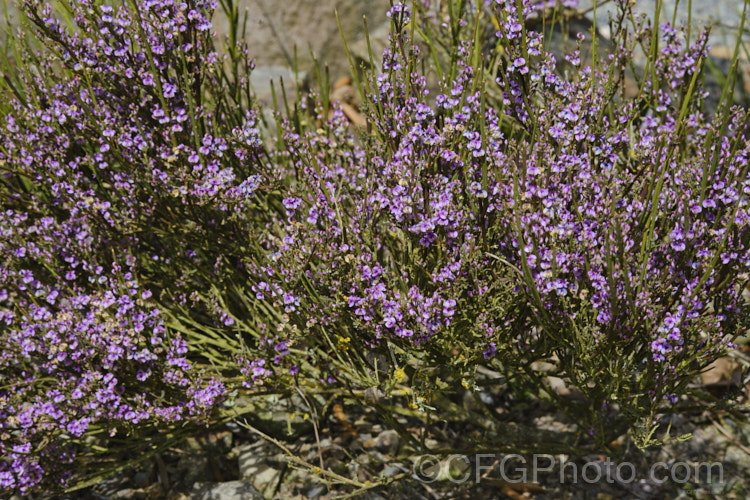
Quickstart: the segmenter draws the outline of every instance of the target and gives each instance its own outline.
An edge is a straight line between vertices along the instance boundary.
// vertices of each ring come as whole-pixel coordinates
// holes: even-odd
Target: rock
[[[283,467],[283,455],[277,454],[270,458],[264,447],[250,446],[242,447],[238,457],[239,475],[240,479],[248,481],[267,498],[273,496],[281,478],[282,473],[280,469]]]
[[[274,0],[237,0],[241,21],[247,11],[247,25],[245,35],[250,57],[255,58],[257,66],[285,65],[292,68],[296,48],[299,69],[314,74],[311,50],[315,55],[322,68],[327,64],[331,78],[351,73],[334,11],[337,10],[347,45],[351,46],[364,39],[363,15],[367,17],[368,26],[372,29],[387,21],[385,14],[389,7],[387,1],[327,0],[292,2],[278,2]],[[226,34],[230,26],[222,9],[218,8],[213,20],[214,29],[220,34]]]
[[[312,476],[309,471],[302,469],[292,469],[285,473],[284,478],[274,498],[294,500],[303,500],[307,498],[303,493],[317,483],[317,478]]]
[[[130,500],[153,499],[155,500],[164,497],[164,492],[160,485],[154,484],[146,488],[139,488],[135,489],[127,488],[118,491],[108,496],[112,500]]]
[[[146,498],[155,500],[157,499],[164,498],[165,492],[161,484],[157,483],[153,483],[148,486],[143,488]]]
[[[487,391],[480,391],[479,394],[479,399],[486,405],[490,406],[494,406],[495,404],[495,400],[494,396],[491,392]]]
[[[291,400],[281,401],[276,395],[264,397],[258,397],[251,401],[245,401],[238,398],[236,403],[237,407],[251,408],[255,410],[247,413],[246,417],[250,424],[272,437],[289,440],[293,440],[311,432],[313,428],[313,420],[309,415],[310,410],[305,402],[298,396],[292,396]],[[268,127],[267,131],[272,137],[275,133],[275,122],[271,110],[265,108],[267,115]],[[326,402],[318,395],[308,397],[308,401],[319,408]]]
[[[18,27],[20,22],[19,17],[19,13],[15,6],[15,2],[11,1],[6,1],[6,5],[10,23],[10,27]],[[4,16],[2,15],[2,11],[0,8],[0,18],[3,21],[0,21],[0,25],[2,25],[2,29],[0,29],[0,43],[5,45],[7,38],[7,33]]]
[[[196,483],[190,496],[190,500],[264,500],[264,497],[250,482],[237,480],[233,481],[218,483]]]
[[[356,476],[359,481],[363,483],[369,481],[371,481],[373,477],[371,473],[365,469],[361,468],[356,471]]]
[[[371,405],[375,405],[385,398],[385,393],[380,389],[376,387],[366,388],[364,395],[364,398],[367,403]]]
[[[727,388],[731,386],[737,386],[741,385],[742,377],[742,372],[740,364],[728,355],[717,359],[707,366],[701,373],[701,380],[704,387],[720,387]]]
[[[470,412],[479,411],[481,406],[477,401],[474,393],[470,390],[462,388],[460,391],[462,404],[464,409]]]
[[[272,106],[273,102],[273,96],[271,88],[271,82],[273,86],[279,108],[283,110],[282,80],[286,94],[291,106],[293,100],[296,93],[295,86],[298,81],[301,87],[307,86],[307,72],[301,72],[297,74],[289,67],[281,65],[270,65],[266,66],[256,66],[250,75],[250,81],[257,100],[262,106]]]
[[[383,477],[392,478],[403,472],[409,471],[408,470],[404,470],[405,468],[399,465],[393,465],[395,466],[390,466],[384,469],[382,473]]]
[[[248,420],[259,429],[273,437],[292,440],[297,438],[312,431],[313,424],[310,418],[305,419],[301,414],[291,414],[287,411],[270,411],[262,410],[257,413],[249,417]]]
[[[181,456],[176,466],[178,471],[178,477],[181,477],[182,484],[189,487],[196,483],[209,481],[211,478],[208,459],[204,456],[190,453],[185,455]]]
[[[344,36],[348,46],[360,46],[365,39],[363,17],[366,16],[370,30],[375,31],[370,39],[376,44],[377,58],[382,56],[383,25],[389,25],[386,15],[389,6],[387,1],[367,2],[356,0],[326,0],[295,2],[278,2],[274,0],[237,0],[240,26],[247,11],[247,21],[245,36],[251,58],[255,59],[256,69],[252,77],[260,98],[271,97],[267,77],[282,67],[289,68],[293,67],[296,46],[298,69],[303,73],[314,74],[313,52],[322,70],[327,65],[332,78],[351,73],[335,13],[337,9]],[[217,35],[217,46],[225,46],[225,38],[230,28],[226,15],[220,6],[216,9],[212,22],[212,29]],[[11,26],[18,26],[19,12],[11,0],[8,7]],[[284,79],[288,91],[293,88],[294,78],[284,74]],[[0,29],[0,43],[5,41],[5,31]]]
[[[132,500],[145,498],[145,494],[140,490],[136,490],[128,488],[116,492],[109,497],[113,500]]]
[[[397,432],[393,430],[385,430],[379,434],[375,441],[375,447],[382,453],[392,456],[396,456],[400,442],[400,438]]]
[[[189,496],[183,493],[172,490],[170,490],[170,491],[167,495],[166,500],[189,500]]]
[[[563,397],[574,399],[583,399],[583,395],[577,388],[573,386],[567,381],[561,378],[552,376],[545,377],[545,381],[549,388],[557,394]]]
[[[138,487],[142,487],[148,484],[150,480],[150,475],[148,472],[140,471],[133,476],[132,481],[134,485]]]
[[[309,489],[305,494],[306,497],[312,499],[317,499],[323,496],[327,491],[327,487],[324,485],[316,485]]]
[[[134,472],[132,468],[128,467],[101,481],[92,487],[93,492],[103,497],[110,498],[122,490],[130,489],[131,483],[131,479]]]
[[[376,445],[375,439],[368,438],[363,440],[362,439],[361,446],[363,449],[368,450],[374,448]]]
[[[391,27],[391,22],[387,21],[375,27],[369,24],[369,34],[370,48],[372,51],[372,60],[375,66],[373,69],[379,72],[382,65],[382,58],[384,49],[389,46],[389,35]],[[369,68],[370,64],[370,55],[366,38],[363,38],[358,41],[350,45],[350,51],[357,65],[362,64]]]

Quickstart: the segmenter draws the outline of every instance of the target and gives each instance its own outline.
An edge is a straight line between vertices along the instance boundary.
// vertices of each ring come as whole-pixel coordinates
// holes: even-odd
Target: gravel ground
[[[714,408],[662,417],[664,422],[672,422],[671,436],[692,434],[692,438],[639,452],[625,434],[611,444],[612,454],[583,456],[576,459],[559,455],[527,456],[493,454],[441,457],[441,467],[432,467],[426,462],[414,462],[415,450],[385,426],[372,409],[338,402],[340,411],[321,401],[317,434],[306,419],[283,417],[274,412],[254,417],[253,425],[273,435],[295,458],[364,484],[386,478],[397,479],[393,483],[358,494],[357,499],[509,499],[532,498],[537,500],[702,499],[750,499],[750,427],[743,423],[750,412],[747,397],[738,388],[720,393],[717,407],[733,398],[739,410],[733,413]],[[131,500],[148,498],[170,500],[316,499],[325,500],[354,492],[355,487],[324,483],[308,469],[296,465],[278,448],[241,425],[231,424],[191,438],[180,446],[124,470],[93,487],[60,497],[56,500]],[[563,434],[577,431],[574,422],[534,401],[504,398],[501,386],[482,396],[504,415],[524,418],[543,432]],[[426,440],[427,446],[457,446],[482,439],[482,433],[467,423],[436,423]],[[419,420],[398,416],[399,423],[415,433],[422,425]],[[457,403],[468,403],[465,393],[452,396]]]

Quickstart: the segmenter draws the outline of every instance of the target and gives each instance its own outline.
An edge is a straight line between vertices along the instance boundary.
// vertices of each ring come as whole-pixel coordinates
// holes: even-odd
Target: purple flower
[[[390,18],[399,19],[403,22],[408,22],[410,12],[408,7],[405,3],[397,2],[386,12],[386,16]]]
[[[487,348],[483,351],[483,355],[484,359],[488,360],[492,359],[495,355],[496,351],[496,343],[494,342],[490,342],[487,346]]]
[[[292,211],[296,210],[301,206],[302,200],[298,198],[286,198],[282,201],[283,205],[287,210]]]

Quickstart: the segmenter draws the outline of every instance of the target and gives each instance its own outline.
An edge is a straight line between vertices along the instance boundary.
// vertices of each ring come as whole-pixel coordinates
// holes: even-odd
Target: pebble
[[[327,487],[324,485],[316,485],[308,490],[306,493],[306,497],[312,499],[317,499],[323,496],[327,491]]]
[[[230,481],[219,483],[196,483],[190,496],[190,500],[265,500],[265,498],[250,482],[244,481]]]
[[[272,495],[278,484],[282,474],[280,470],[270,465],[270,463],[277,464],[280,457],[271,455],[266,447],[246,446],[240,449],[238,460],[239,478],[247,481],[265,495]]]
[[[132,481],[135,486],[140,487],[144,486],[148,483],[150,478],[150,474],[146,472],[140,471],[142,472],[138,472],[133,476]]]
[[[393,430],[385,430],[379,434],[375,441],[375,446],[380,452],[391,456],[395,456],[398,450],[400,443],[400,438],[397,432]]]

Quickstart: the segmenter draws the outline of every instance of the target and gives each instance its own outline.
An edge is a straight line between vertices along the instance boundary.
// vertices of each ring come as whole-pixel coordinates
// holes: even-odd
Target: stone
[[[189,496],[181,492],[170,490],[166,496],[166,500],[189,500]]]
[[[369,438],[365,439],[361,442],[361,444],[362,448],[366,450],[373,449],[376,445],[376,443],[374,439]]]
[[[264,497],[250,482],[237,480],[219,483],[196,483],[190,496],[190,500],[264,500]]]
[[[207,481],[211,479],[208,460],[207,457],[193,453],[181,456],[177,464],[178,475],[181,479],[181,483],[189,487],[195,483]]]
[[[368,404],[373,405],[377,404],[385,398],[385,393],[380,389],[376,387],[370,387],[365,390],[364,397],[365,400]]]
[[[321,497],[327,493],[327,487],[324,485],[316,485],[309,489],[305,494],[306,498],[317,499]]]
[[[403,467],[396,465],[392,466],[390,466],[384,469],[382,473],[383,476],[388,478],[392,478],[402,473],[402,472],[406,472]]]
[[[370,65],[370,56],[369,49],[372,49],[372,62],[374,63],[376,72],[380,70],[382,65],[382,58],[384,49],[390,45],[389,36],[391,25],[391,21],[387,21],[375,27],[369,24],[369,40],[370,44],[368,49],[367,38],[363,38],[356,42],[350,45],[350,51],[355,61],[355,65],[363,64],[368,68]]]
[[[138,487],[142,487],[148,484],[151,476],[148,472],[140,471],[135,474],[132,479],[133,484]]]
[[[264,106],[273,106],[273,95],[271,85],[273,82],[273,91],[275,92],[279,108],[283,110],[282,81],[290,106],[296,93],[295,87],[298,82],[303,89],[307,84],[307,73],[303,72],[295,73],[290,67],[281,65],[269,65],[267,66],[258,66],[250,73],[250,82],[254,93],[258,103]]]
[[[239,475],[240,479],[248,481],[267,498],[272,497],[281,479],[282,471],[283,454],[274,456],[269,459],[269,454],[263,447],[251,446],[247,446],[240,449],[238,460]]]
[[[385,430],[379,434],[375,441],[375,448],[382,453],[392,456],[395,456],[398,450],[400,443],[400,438],[397,432],[393,430]]]
[[[133,500],[142,498],[146,498],[142,491],[135,489],[127,488],[118,491],[111,495],[112,500]]]
[[[312,50],[322,69],[328,64],[331,81],[341,76],[350,75],[351,72],[334,11],[337,11],[347,45],[351,46],[364,39],[363,15],[367,18],[368,26],[372,29],[387,21],[386,13],[390,6],[387,0],[372,1],[342,0],[300,0],[293,2],[279,2],[275,0],[236,0],[241,23],[246,11],[248,21],[245,33],[245,41],[248,45],[249,55],[256,60],[256,66],[284,65],[293,68],[296,47],[298,66],[300,70],[314,74]],[[228,33],[229,26],[225,13],[218,7],[213,20],[214,29],[220,34]]]

